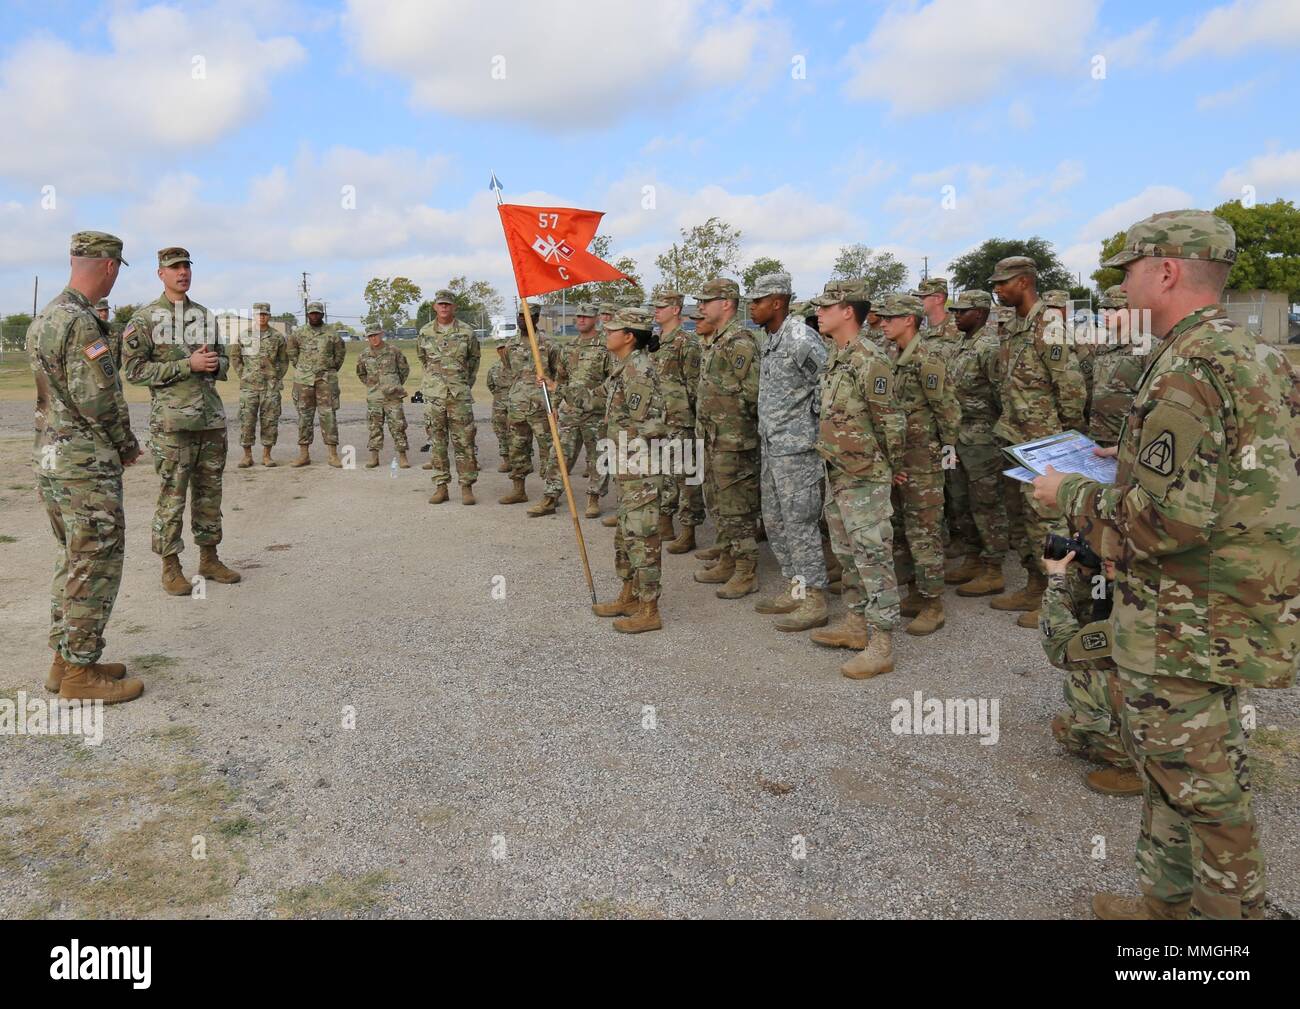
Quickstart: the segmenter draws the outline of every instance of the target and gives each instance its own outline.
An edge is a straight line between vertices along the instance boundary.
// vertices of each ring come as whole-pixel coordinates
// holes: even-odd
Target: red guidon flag
[[[575,209],[502,204],[498,207],[517,282],[519,296],[525,298],[593,281],[632,280],[624,274],[586,250],[598,227],[604,212]]]

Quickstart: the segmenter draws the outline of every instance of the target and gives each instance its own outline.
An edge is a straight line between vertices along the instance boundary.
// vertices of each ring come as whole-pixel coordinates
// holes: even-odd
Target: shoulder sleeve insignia
[[[1173,431],[1165,430],[1148,443],[1139,455],[1138,459],[1141,464],[1161,476],[1167,476],[1172,475],[1175,444],[1175,439]]]
[[[1073,662],[1095,661],[1109,657],[1113,646],[1110,624],[1106,621],[1095,621],[1080,628],[1066,645],[1066,660]]]
[[[937,389],[938,381],[938,376],[932,373],[926,376],[926,388],[932,390]]]
[[[1050,351],[1050,358],[1054,361],[1059,361],[1062,357],[1063,350],[1061,346],[1057,345],[1052,347]]]
[[[107,343],[101,338],[95,340],[84,348],[83,352],[89,360],[94,361],[107,353],[109,349]]]

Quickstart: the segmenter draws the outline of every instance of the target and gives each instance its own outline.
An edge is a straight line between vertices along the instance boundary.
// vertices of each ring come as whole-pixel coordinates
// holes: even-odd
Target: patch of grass
[[[1281,728],[1258,728],[1251,734],[1249,742],[1251,781],[1252,788],[1260,792],[1281,791],[1295,791],[1300,783],[1300,730]]]
[[[586,899],[580,902],[574,916],[582,919],[601,920],[630,919],[642,919],[663,918],[662,914],[655,909],[636,904],[622,904],[610,896],[598,899]]]
[[[12,536],[5,534],[0,534],[0,544],[7,544],[14,543],[18,541],[17,537]]]
[[[192,743],[196,737],[196,729],[192,726],[180,724],[173,724],[164,728],[151,731],[150,736],[158,740],[186,744]]]
[[[151,653],[132,657],[130,667],[135,672],[156,672],[172,668],[180,661],[176,658],[160,653]]]
[[[231,820],[226,821],[218,825],[218,832],[227,839],[248,835],[254,831],[256,826],[252,820],[242,815]]]
[[[277,895],[274,910],[277,916],[283,918],[347,918],[360,916],[377,908],[381,900],[380,889],[394,880],[387,871],[375,871],[352,879],[336,873],[319,882],[281,891]]]

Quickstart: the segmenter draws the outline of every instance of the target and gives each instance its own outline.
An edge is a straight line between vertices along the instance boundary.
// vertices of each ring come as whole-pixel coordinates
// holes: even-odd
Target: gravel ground
[[[1036,636],[980,601],[947,596],[947,628],[923,640],[897,636],[897,672],[863,684],[842,679],[836,667],[850,653],[822,650],[802,635],[781,635],[745,601],[725,602],[691,579],[694,560],[664,554],[663,632],[623,637],[591,614],[568,515],[533,520],[495,501],[509,487],[481,406],[479,506],[428,506],[429,474],[417,468],[340,471],[322,464],[294,471],[291,405],[287,407],[275,471],[226,469],[224,560],[245,572],[242,585],[209,585],[205,601],[164,596],[148,537],[157,477],[147,465],[127,473],[128,557],[105,659],[164,654],[178,661],[148,674],[142,700],[107,711],[106,741],[89,755],[33,737],[0,738],[9,861],[0,878],[0,915],[87,913],[81,894],[60,892],[49,857],[23,847],[24,831],[54,828],[25,799],[74,787],[86,771],[194,760],[232,790],[222,813],[252,826],[227,843],[239,862],[216,896],[174,897],[146,907],[149,915],[260,916],[275,913],[288,890],[374,877],[368,900],[320,904],[317,913],[391,916],[1088,918],[1088,897],[1099,887],[1131,892],[1139,800],[1101,798],[1082,787],[1083,764],[1059,752],[1046,727],[1060,703],[1060,675],[1045,662]],[[0,405],[0,531],[17,539],[0,547],[0,692],[34,691],[46,668],[47,592],[52,551],[46,518],[28,491],[29,407],[5,402]],[[1270,865],[1271,914],[1289,917],[1300,905],[1300,824],[1293,762],[1256,796]],[[920,692],[928,696],[998,699],[1001,738],[894,735],[889,702]],[[165,793],[144,804],[118,803],[86,813],[85,837],[125,838],[171,801]],[[601,598],[616,592],[611,529],[582,522]],[[1293,733],[1300,721],[1296,691],[1256,691],[1261,723]],[[341,410],[341,440],[365,454],[364,407]],[[189,829],[161,839],[161,865],[190,858]],[[765,549],[761,577],[772,587],[780,576]],[[496,575],[504,576],[505,600],[492,598]],[[188,574],[198,561],[193,545],[182,556]],[[145,407],[132,408],[137,431],[145,426]]]

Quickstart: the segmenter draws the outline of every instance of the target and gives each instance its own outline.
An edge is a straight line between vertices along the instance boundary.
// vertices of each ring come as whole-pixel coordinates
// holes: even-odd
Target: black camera
[[[1082,536],[1067,537],[1052,533],[1048,533],[1045,539],[1042,556],[1046,559],[1061,560],[1072,551],[1076,554],[1075,559],[1082,567],[1101,571],[1103,561],[1089,546]]]

